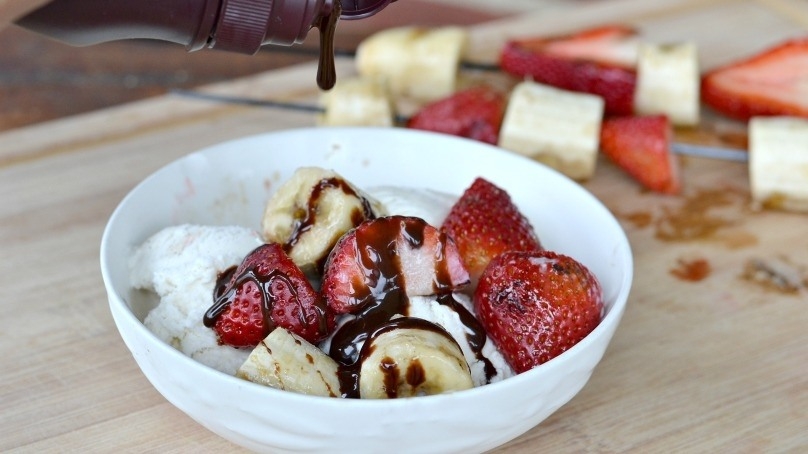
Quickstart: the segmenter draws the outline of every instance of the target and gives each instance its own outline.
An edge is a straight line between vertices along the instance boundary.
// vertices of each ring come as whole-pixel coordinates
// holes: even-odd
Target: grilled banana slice
[[[362,349],[363,360],[360,371],[359,386],[360,398],[377,399],[408,397],[439,394],[473,388],[473,382],[469,367],[460,348],[451,336],[435,324],[435,329],[416,327],[397,327],[381,333],[366,342]]]
[[[443,27],[431,29],[411,26],[387,29],[373,35],[361,42],[357,49],[356,60],[357,70],[360,75],[367,77],[380,77],[387,80],[393,95],[411,97],[419,101],[431,101],[447,97],[455,91],[460,62],[467,46],[468,33],[460,27]]]
[[[333,171],[315,167],[302,167],[274,194],[267,204],[262,223],[262,233],[265,241],[284,244],[287,252],[292,260],[306,273],[315,272],[319,270],[332,247],[343,234],[365,220],[381,216],[384,212],[381,204]]]
[[[808,119],[793,117],[754,117],[749,122],[749,167],[751,190],[753,202],[763,207],[768,208],[802,212],[808,212]]]
[[[338,81],[330,91],[324,92],[320,99],[325,111],[318,119],[319,124],[327,126],[370,126],[389,127],[394,125],[395,111],[386,82],[380,78],[358,77]]]
[[[674,125],[690,126],[698,124],[700,116],[700,79],[697,50],[695,43],[658,44],[641,43],[639,49],[637,85],[635,89],[634,109],[637,114],[665,114]]]
[[[331,397],[337,397],[341,395],[337,363],[314,345],[282,328],[278,327],[271,332],[252,352],[237,372],[236,376],[250,381],[275,388],[304,394]]]
[[[567,91],[530,81],[525,81],[517,85],[512,92],[500,132],[499,147],[531,157],[552,167],[576,180],[586,180],[594,174],[599,143],[600,127],[604,110],[604,100],[598,96]]]

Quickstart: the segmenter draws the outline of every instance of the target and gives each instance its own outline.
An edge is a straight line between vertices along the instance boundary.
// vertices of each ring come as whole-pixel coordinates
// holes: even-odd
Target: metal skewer
[[[209,93],[191,90],[175,89],[169,93],[185,97],[222,103],[229,103],[257,107],[290,110],[313,113],[324,113],[325,109],[321,106],[291,102],[250,98],[237,96]],[[671,145],[672,151],[677,154],[705,158],[738,162],[748,162],[748,153],[744,150],[691,144],[676,142]],[[408,117],[396,114],[395,121],[399,123],[407,123]]]
[[[317,57],[320,51],[319,48],[306,47],[302,46],[267,46],[267,50],[272,52]],[[501,67],[495,63],[487,63],[467,61],[460,61],[460,69],[493,72],[501,71]],[[356,58],[356,51],[349,49],[342,49],[336,48],[333,55],[337,58]]]

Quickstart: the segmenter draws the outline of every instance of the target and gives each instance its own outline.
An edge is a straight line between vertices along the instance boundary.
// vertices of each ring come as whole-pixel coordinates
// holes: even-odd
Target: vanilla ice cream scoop
[[[215,332],[202,324],[202,319],[212,300],[212,294],[218,274],[233,266],[237,266],[250,251],[263,244],[255,230],[233,226],[204,226],[187,224],[168,227],[156,233],[135,250],[130,259],[130,280],[133,288],[155,292],[161,302],[146,316],[144,323],[157,337],[199,362],[226,373],[234,374],[250,352],[219,345]]]

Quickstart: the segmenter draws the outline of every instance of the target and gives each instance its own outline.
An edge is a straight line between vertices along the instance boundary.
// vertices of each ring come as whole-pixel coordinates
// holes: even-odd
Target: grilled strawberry
[[[320,342],[332,332],[335,326],[335,315],[328,310],[324,301],[311,285],[302,272],[286,254],[280,244],[272,243],[260,246],[247,255],[240,265],[221,276],[214,292],[214,303],[204,316],[204,323],[215,330],[221,344],[237,347],[254,347],[276,327],[282,327],[302,337],[312,343]]]
[[[506,98],[504,94],[488,86],[478,86],[456,92],[447,98],[432,103],[425,106],[407,121],[408,128],[439,132],[472,139],[492,144],[496,144],[506,105]]]
[[[676,194],[680,192],[681,186],[678,169],[678,163],[670,149],[672,130],[669,120],[663,115],[620,117],[608,118],[602,123],[600,145],[601,151],[615,163],[645,187],[656,192],[668,194]]]
[[[628,115],[633,113],[633,100],[637,79],[638,35],[634,29],[618,25],[610,25],[585,30],[574,34],[556,37],[514,40],[507,42],[500,54],[500,65],[505,72],[520,78],[528,77],[535,81],[568,90],[589,93],[601,96],[605,101],[605,114],[610,115]]]
[[[741,120],[747,120],[754,116],[763,116],[784,115],[808,117],[808,38],[790,40],[768,49],[745,60],[732,63],[712,70],[703,76],[701,90],[703,102],[719,112]]]
[[[570,257],[547,251],[533,252],[509,252],[496,257],[486,269],[473,296],[474,305],[481,323],[507,361],[517,373],[522,373],[557,356],[572,347],[587,335],[599,324],[603,309],[602,290],[596,277],[583,265]]]
[[[490,260],[505,251],[533,251],[541,249],[540,242],[532,226],[512,201],[507,192],[483,178],[477,178],[458,200],[450,211],[441,228],[455,243],[474,284],[477,280]]]
[[[407,303],[406,296],[429,295],[448,292],[467,284],[469,277],[454,243],[437,229],[419,218],[400,216],[388,216],[366,221],[343,236],[329,254],[322,283],[322,292],[332,310],[337,313],[356,313],[376,304],[387,302],[391,313],[403,313],[403,308],[396,305]]]

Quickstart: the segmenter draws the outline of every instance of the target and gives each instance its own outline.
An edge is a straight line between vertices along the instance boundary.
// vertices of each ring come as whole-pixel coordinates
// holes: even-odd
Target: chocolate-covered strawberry
[[[303,273],[286,254],[280,244],[271,243],[260,246],[247,255],[240,265],[221,276],[214,292],[214,303],[204,316],[204,323],[215,330],[221,344],[237,347],[254,347],[276,327],[282,327],[314,344],[324,340],[335,328],[335,315],[329,310],[319,293],[315,291]]]

